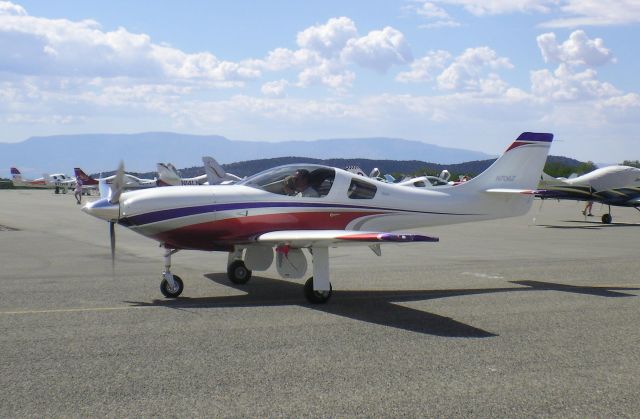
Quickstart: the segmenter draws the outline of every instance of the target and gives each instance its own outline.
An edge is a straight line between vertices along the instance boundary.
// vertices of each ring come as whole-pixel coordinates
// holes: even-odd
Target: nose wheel
[[[171,273],[171,256],[179,251],[177,249],[164,248],[164,269],[162,275],[162,280],[160,286],[161,293],[168,298],[176,298],[183,292],[184,286],[183,282],[180,277]]]
[[[173,285],[165,278],[162,279],[160,286],[161,293],[168,298],[177,298],[182,292],[184,288],[184,284],[180,277],[176,275],[170,274],[173,278]]]

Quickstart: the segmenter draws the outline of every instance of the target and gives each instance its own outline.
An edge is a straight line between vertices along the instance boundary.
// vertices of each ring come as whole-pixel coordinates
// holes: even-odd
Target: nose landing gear
[[[171,262],[171,255],[177,253],[179,249],[173,249],[165,248],[164,259],[164,270],[162,273],[162,280],[160,285],[160,289],[163,295],[168,298],[177,298],[182,292],[184,288],[183,282],[179,276],[174,275],[170,272]]]

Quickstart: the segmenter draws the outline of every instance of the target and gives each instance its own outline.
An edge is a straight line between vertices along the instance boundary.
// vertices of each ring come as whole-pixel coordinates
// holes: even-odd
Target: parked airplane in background
[[[226,172],[218,162],[211,157],[206,156],[202,158],[205,174],[190,178],[182,178],[175,167],[170,163],[157,163],[158,179],[159,186],[195,185],[207,185],[227,184],[234,183],[242,179],[235,175]]]
[[[52,174],[52,175],[45,174],[40,178],[29,180],[22,178],[22,175],[18,169],[12,166],[10,169],[14,186],[23,186],[37,188],[55,189],[57,194],[60,189],[63,193],[67,193],[67,190],[75,187],[75,178],[66,175],[61,173]]]
[[[207,178],[207,184],[211,185],[224,184],[230,184],[235,183],[243,179],[231,173],[227,173],[217,161],[213,158],[205,155],[202,159],[205,171]]]
[[[380,182],[336,168],[309,164],[297,164],[271,168],[232,185],[190,186],[123,192],[124,172],[121,164],[107,197],[87,204],[82,208],[86,213],[109,222],[113,259],[115,250],[115,223],[159,242],[164,249],[164,269],[160,288],[165,297],[174,298],[181,294],[184,286],[182,280],[171,272],[171,255],[182,249],[228,252],[227,274],[233,283],[247,283],[253,270],[260,271],[268,269],[275,259],[276,269],[283,278],[303,278],[307,270],[307,260],[303,248],[310,252],[313,276],[305,282],[304,294],[311,303],[324,303],[331,297],[332,287],[329,278],[329,247],[348,245],[367,245],[380,257],[383,243],[436,242],[438,238],[417,234],[391,233],[397,230],[510,217],[524,214],[528,211],[553,138],[552,134],[527,132],[520,135],[497,161],[481,174],[467,182],[454,186],[445,185],[434,189],[409,187]]]
[[[203,185],[207,180],[207,175],[205,174],[190,178],[182,178],[173,164],[169,163],[157,163],[158,181],[158,186],[167,186],[190,185]]]
[[[428,188],[444,186],[451,186],[457,184],[450,180],[451,175],[449,171],[445,169],[441,172],[439,176],[434,176],[426,175],[408,179],[398,182],[399,185],[406,186],[410,186]]]
[[[535,195],[543,199],[556,199],[586,201],[590,201],[608,205],[608,213],[603,214],[601,219],[604,224],[612,223],[611,206],[633,207],[640,211],[640,169],[627,166],[609,166],[592,171],[584,175],[567,179],[555,178],[543,173]]]
[[[99,182],[102,180],[109,185],[114,181],[116,175],[112,175],[104,178],[95,179],[88,175],[80,168],[75,167],[74,172],[77,178],[83,182],[83,189],[98,189]],[[125,173],[123,179],[124,184],[123,185],[124,189],[136,189],[157,187],[157,179],[144,179]]]

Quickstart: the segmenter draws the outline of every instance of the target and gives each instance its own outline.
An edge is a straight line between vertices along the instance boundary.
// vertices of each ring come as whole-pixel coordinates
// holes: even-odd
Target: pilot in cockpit
[[[309,171],[306,169],[298,169],[293,176],[287,176],[284,180],[283,188],[286,195],[296,195],[304,197],[318,197],[320,196],[317,190],[312,187],[309,183]]]

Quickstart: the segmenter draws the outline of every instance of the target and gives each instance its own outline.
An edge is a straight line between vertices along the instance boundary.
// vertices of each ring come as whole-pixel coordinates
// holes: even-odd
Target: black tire
[[[228,277],[232,283],[240,285],[245,284],[251,279],[252,271],[248,269],[245,264],[242,260],[236,260],[229,265],[227,271]]]
[[[612,221],[612,217],[611,215],[607,213],[602,215],[602,223],[606,224],[610,224]]]
[[[306,282],[304,286],[304,294],[309,303],[314,304],[323,304],[328,302],[331,297],[332,293],[332,286],[330,283],[330,291],[315,291],[313,288],[313,277],[310,277]]]
[[[169,284],[167,280],[163,278],[160,285],[160,289],[163,295],[168,298],[177,298],[182,292],[184,288],[183,282],[179,276],[173,275],[174,280],[177,286],[177,290],[170,290]]]

